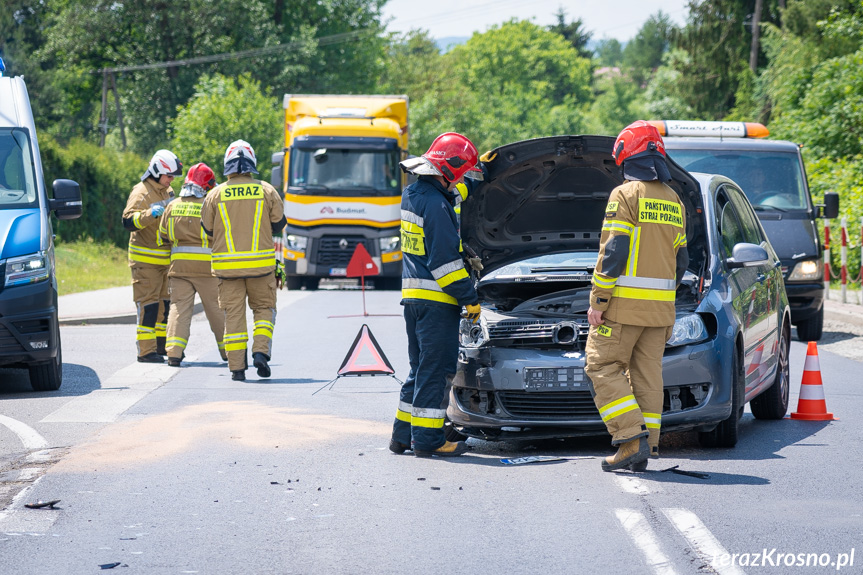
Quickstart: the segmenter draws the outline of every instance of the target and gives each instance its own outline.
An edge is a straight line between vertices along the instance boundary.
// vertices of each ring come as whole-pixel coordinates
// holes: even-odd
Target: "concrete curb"
[[[127,314],[107,316],[85,317],[61,317],[58,324],[67,326],[82,325],[135,325],[138,317],[134,314]],[[193,315],[203,312],[203,304],[199,302],[194,305],[193,311]]]

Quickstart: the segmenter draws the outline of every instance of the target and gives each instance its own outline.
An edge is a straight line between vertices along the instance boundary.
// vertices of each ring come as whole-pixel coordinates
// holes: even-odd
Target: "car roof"
[[[686,137],[664,137],[663,141],[667,150],[684,149],[692,149],[701,150],[705,149],[716,150],[776,151],[795,152],[799,151],[799,145],[789,141],[744,138]]]

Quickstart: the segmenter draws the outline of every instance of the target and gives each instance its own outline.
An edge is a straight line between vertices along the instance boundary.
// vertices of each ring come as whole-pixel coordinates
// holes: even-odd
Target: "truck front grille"
[[[497,393],[497,397],[504,409],[514,417],[528,419],[547,420],[600,421],[600,416],[589,391],[561,392],[515,392],[507,391]]]
[[[365,244],[362,237],[326,236],[321,238],[317,249],[316,264],[332,267],[347,267],[348,264],[357,246],[362,243],[370,253],[369,246]]]

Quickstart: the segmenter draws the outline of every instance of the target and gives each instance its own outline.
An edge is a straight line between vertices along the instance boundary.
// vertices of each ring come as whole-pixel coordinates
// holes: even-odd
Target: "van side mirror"
[[[732,257],[727,259],[726,263],[729,269],[758,266],[768,263],[769,256],[765,249],[754,244],[748,243],[737,243],[732,250]]]
[[[273,166],[270,179],[270,183],[276,188],[280,196],[284,197],[284,163],[285,151],[273,153],[271,158]]]
[[[829,192],[824,194],[824,204],[817,205],[818,212],[817,216],[828,219],[833,219],[838,217],[839,213],[839,194],[834,192]]]
[[[83,205],[80,188],[78,183],[74,181],[66,179],[58,179],[53,181],[53,190],[54,198],[49,201],[49,209],[55,212],[56,217],[60,220],[69,220],[79,218],[82,214]]]

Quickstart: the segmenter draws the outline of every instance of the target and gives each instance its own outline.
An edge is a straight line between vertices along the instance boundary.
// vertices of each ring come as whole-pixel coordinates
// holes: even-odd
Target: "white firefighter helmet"
[[[256,169],[256,155],[251,145],[247,142],[243,140],[236,140],[230,144],[226,150],[224,158],[224,175],[236,173],[259,173]]]
[[[162,175],[169,175],[176,177],[182,175],[182,164],[174,153],[165,149],[161,149],[156,152],[151,159],[147,171],[142,175],[141,180],[143,181],[150,177],[159,180]]]

